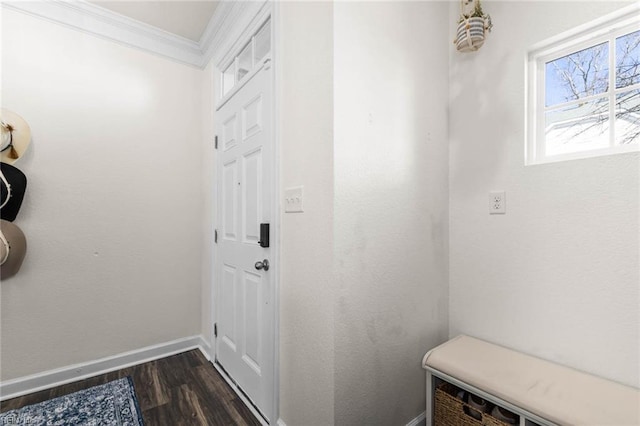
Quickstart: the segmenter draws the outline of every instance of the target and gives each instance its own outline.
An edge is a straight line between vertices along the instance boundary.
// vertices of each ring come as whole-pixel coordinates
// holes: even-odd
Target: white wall
[[[529,46],[617,9],[624,3],[603,2],[496,2],[485,2],[485,11],[491,14],[495,26],[481,50],[473,54],[460,54],[451,49],[450,64],[450,335],[469,334],[630,385],[640,386],[639,222],[639,157],[636,153],[524,167],[525,52]],[[505,216],[488,214],[488,194],[489,190],[506,190],[507,212]],[[458,7],[451,3],[449,34],[453,36]]]
[[[446,2],[339,2],[334,5],[334,123],[335,204],[334,215],[335,264],[339,289],[335,304],[335,425],[405,424],[425,410],[424,371],[419,363],[425,352],[447,339],[448,147],[447,143],[448,7]]]
[[[201,71],[23,14],[4,9],[2,21],[2,105],[22,115],[31,125],[33,141],[27,155],[16,164],[29,178],[26,200],[16,221],[28,238],[28,252],[20,274],[1,283],[2,381],[200,333],[201,261],[201,151]]]
[[[333,69],[332,45],[333,37],[333,5],[328,2],[278,2],[280,43],[277,52],[276,64],[279,68],[281,109],[280,123],[281,188],[304,185],[304,213],[282,214],[280,304],[280,416],[289,426],[302,425],[327,425],[333,423],[334,357],[333,337],[334,283],[332,279],[333,229]]]

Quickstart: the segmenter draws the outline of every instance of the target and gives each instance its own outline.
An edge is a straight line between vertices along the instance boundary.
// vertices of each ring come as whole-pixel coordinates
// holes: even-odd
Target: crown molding
[[[266,10],[271,3],[267,0],[260,0],[258,1],[245,1],[223,2],[218,6],[201,39],[200,45],[204,58],[204,65],[212,60],[220,67],[222,59],[228,56],[230,50],[254,20]]]
[[[6,1],[2,2],[3,7],[15,10],[78,30],[85,33],[90,34],[172,59],[185,64],[200,67],[202,63],[202,53],[198,43],[97,6],[82,0],[72,1],[50,0],[48,1]]]
[[[234,4],[237,2],[221,2],[217,7],[200,40],[200,49],[208,62],[213,56],[214,51],[224,37],[226,27],[230,26],[234,20],[234,16],[238,14],[238,10],[243,6],[240,4]]]
[[[47,1],[1,1],[2,7],[18,11],[72,28],[76,30],[171,59],[181,63],[201,68],[205,68],[211,59],[222,58],[233,45],[243,31],[264,8],[268,4],[268,0],[252,1],[221,1],[208,24],[199,43],[108,10],[83,0],[49,0]]]

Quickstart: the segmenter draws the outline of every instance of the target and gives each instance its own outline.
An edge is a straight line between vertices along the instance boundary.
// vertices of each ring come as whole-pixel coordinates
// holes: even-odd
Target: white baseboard
[[[422,412],[422,413],[408,423],[407,424],[406,426],[414,426],[425,425],[426,419],[426,412]]]
[[[276,423],[277,425],[278,426],[286,426],[285,422],[281,419],[278,419]]]
[[[210,346],[202,336],[192,336],[139,349],[91,361],[68,366],[6,381],[0,383],[0,401],[2,401],[42,390],[106,373],[194,349],[199,349],[209,359]]]
[[[211,361],[211,346],[209,342],[205,340],[203,336],[199,336],[199,339],[198,348],[208,361]]]

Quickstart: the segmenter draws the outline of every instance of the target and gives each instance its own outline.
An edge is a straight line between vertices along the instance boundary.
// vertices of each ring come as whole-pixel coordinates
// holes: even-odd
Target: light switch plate
[[[303,205],[303,186],[297,186],[299,187],[286,188],[284,192],[285,198],[284,202],[285,206],[285,213],[299,213],[304,212]]]

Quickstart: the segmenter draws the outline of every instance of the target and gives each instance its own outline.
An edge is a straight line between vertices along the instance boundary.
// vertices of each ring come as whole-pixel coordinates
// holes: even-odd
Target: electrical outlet
[[[489,214],[506,214],[506,196],[505,191],[490,191],[489,194]]]

